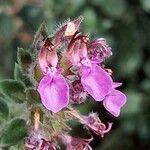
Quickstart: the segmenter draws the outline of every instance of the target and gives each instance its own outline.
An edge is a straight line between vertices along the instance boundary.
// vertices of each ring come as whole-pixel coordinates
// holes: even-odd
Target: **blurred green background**
[[[114,122],[113,130],[102,139],[95,136],[95,139],[92,143],[93,150],[150,150],[150,74],[150,0],[0,0],[0,79],[13,78],[14,64],[16,60],[16,55],[17,47],[29,47],[31,44],[35,33],[42,21],[46,21],[50,33],[57,27],[58,23],[62,22],[69,18],[73,19],[78,17],[79,15],[83,15],[85,19],[81,26],[81,30],[83,33],[90,32],[92,38],[103,37],[107,39],[109,44],[112,48],[113,56],[106,61],[107,66],[113,70],[113,74],[114,80],[123,82],[121,89],[123,91],[127,94],[128,102],[122,110],[121,116],[118,118],[114,118],[104,110],[102,106],[98,105],[93,101],[89,101],[85,104],[79,107],[80,111],[85,114],[90,111],[98,111],[103,121],[110,121]],[[74,125],[75,127],[74,131],[78,131],[77,133],[83,134],[77,130],[81,129],[79,125]],[[76,134],[73,131],[72,134]]]

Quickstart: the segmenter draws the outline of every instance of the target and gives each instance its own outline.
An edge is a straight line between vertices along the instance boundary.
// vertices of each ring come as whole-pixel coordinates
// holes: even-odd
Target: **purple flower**
[[[108,123],[108,127],[101,121],[96,113],[92,113],[87,116],[81,114],[77,111],[74,110],[70,108],[71,109],[67,112],[74,117],[79,120],[79,122],[83,124],[84,126],[95,134],[99,136],[104,137],[104,134],[108,133],[111,129],[112,127],[112,123]]]
[[[112,90],[111,89],[109,93],[108,93],[103,101],[103,104],[106,109],[107,110],[113,115],[116,117],[117,117],[119,116],[121,107],[124,107],[122,106],[126,103],[126,99],[127,99],[125,95],[126,94],[124,94],[118,90],[117,90],[114,88],[120,86],[120,83],[114,83]]]
[[[66,146],[66,150],[92,150],[91,146],[89,144],[93,139],[94,138],[89,139],[77,138],[72,137],[68,135],[64,135],[62,139],[64,143]]]
[[[108,73],[106,71],[96,64],[93,63],[88,57],[87,52],[87,48],[86,44],[88,40],[88,37],[77,35],[78,36],[73,38],[75,39],[72,39],[71,43],[68,48],[69,48],[68,52],[67,53],[68,58],[73,65],[78,67],[79,69],[79,75],[81,79],[81,82],[85,90],[86,91],[97,101],[102,101],[108,93],[110,90],[112,86],[112,80]]]
[[[69,88],[67,83],[63,76],[62,76],[60,71],[56,68],[58,61],[56,52],[54,48],[50,45],[47,46],[47,43],[46,46],[44,44],[44,49],[43,47],[39,56],[39,63],[43,72],[45,75],[40,82],[38,87],[38,91],[40,94],[43,105],[49,110],[50,110],[56,113],[57,112],[68,105],[69,101]]]
[[[107,126],[103,123],[101,121],[96,113],[92,113],[88,116],[84,116],[82,121],[80,122],[83,124],[94,133],[97,135],[101,135],[99,136],[104,137],[104,134],[108,133],[111,129],[112,127],[112,123],[108,123],[108,127],[105,127]]]
[[[74,71],[79,77],[81,79],[81,83],[85,91],[95,99],[95,101],[103,101],[103,104],[106,109],[112,114],[117,117],[120,113],[120,111],[121,107],[125,104],[126,100],[126,96],[121,92],[117,90],[114,89],[119,86],[120,86],[120,83],[113,83],[113,81],[110,75],[110,73],[111,73],[109,69],[104,70],[101,66],[97,65],[106,57],[109,57],[112,53],[109,46],[106,44],[106,40],[101,38],[91,42],[87,42],[90,40],[87,36],[83,36],[79,33],[75,33],[68,47],[67,53],[66,53],[68,60],[72,63],[73,67],[71,68],[76,68],[76,71]]]
[[[60,110],[68,105],[69,101],[69,88],[66,81],[62,75],[56,71],[57,72],[50,72],[46,75],[43,78],[40,82],[39,85],[38,90],[40,94],[43,105],[49,110],[50,110],[56,113],[56,112],[60,111]]]
[[[52,150],[56,150],[56,145],[49,140],[45,140],[39,133],[32,132],[28,137],[26,137],[24,142],[25,144],[25,150],[50,150],[48,149]]]
[[[104,38],[101,38],[97,39],[88,43],[87,50],[88,48],[88,55],[90,60],[96,63],[100,63],[106,58],[111,56],[112,54],[111,49],[107,44],[105,39]]]
[[[102,101],[108,93],[110,90],[112,86],[112,80],[111,78],[106,71],[97,65],[95,64],[94,66],[94,64],[89,68],[83,67],[82,69],[81,82],[85,90],[97,101]]]

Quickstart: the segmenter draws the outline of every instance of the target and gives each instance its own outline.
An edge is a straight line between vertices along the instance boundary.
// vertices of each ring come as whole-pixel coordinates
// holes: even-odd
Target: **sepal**
[[[23,73],[29,73],[30,67],[31,69],[32,59],[30,53],[28,51],[21,48],[18,48],[17,53],[17,60],[20,67]]]
[[[26,89],[26,98],[29,104],[34,104],[41,103],[40,97],[39,93],[35,90],[31,88],[27,88],[29,89]]]
[[[15,80],[23,82],[26,86],[27,87],[33,87],[33,84],[31,80],[27,75],[23,74],[18,64],[16,63],[15,62],[14,76],[14,78]]]

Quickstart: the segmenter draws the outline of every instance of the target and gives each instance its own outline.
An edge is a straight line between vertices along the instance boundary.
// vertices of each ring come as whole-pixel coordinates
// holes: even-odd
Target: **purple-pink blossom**
[[[112,84],[112,80],[108,73],[99,66],[96,64],[92,63],[92,62],[88,57],[87,52],[86,41],[87,43],[86,38],[79,35],[79,36],[75,38],[76,40],[72,44],[70,49],[68,52],[68,58],[72,63],[74,65],[78,67],[79,67],[80,72],[81,82],[85,90],[97,101],[102,101],[105,97],[111,88]]]
[[[112,115],[117,116],[119,115],[121,107],[125,104],[126,100],[126,99],[125,95],[121,92],[119,91],[114,89],[114,85],[113,81],[111,77],[105,69],[98,65],[101,61],[100,59],[104,59],[105,57],[109,57],[112,53],[109,47],[104,39],[99,39],[92,42],[88,45],[87,44],[89,40],[89,38],[85,36],[80,35],[80,33],[75,33],[75,34],[71,41],[66,54],[68,59],[72,64],[74,66],[78,69],[77,73],[81,80],[81,83],[85,91],[95,99],[95,101],[103,101],[104,106]],[[93,50],[99,54],[98,55],[94,55],[88,53],[88,52]],[[96,46],[100,46],[100,49],[98,53],[98,51]],[[99,61],[97,60],[96,62],[97,57],[99,55]],[[91,57],[88,56],[91,55]],[[96,57],[95,59],[93,58]]]
[[[47,33],[45,23],[41,26],[37,33],[34,41],[34,45],[37,50],[34,55],[30,55],[33,59],[27,75],[29,74],[29,78],[33,83],[33,89],[27,89],[26,94],[26,98],[32,99],[34,97],[41,100],[41,104],[34,102],[27,103],[31,112],[27,116],[27,135],[24,139],[24,150],[55,150],[59,149],[74,150],[92,150],[91,143],[97,136],[102,138],[111,131],[113,123],[108,121],[106,117],[104,120],[100,118],[98,113],[93,110],[92,106],[87,105],[93,112],[81,114],[77,109],[83,106],[85,109],[84,103],[88,100],[92,100],[97,104],[97,108],[101,104],[106,111],[115,117],[119,116],[122,108],[125,104],[127,100],[126,95],[118,89],[122,84],[122,83],[114,81],[113,76],[113,71],[105,65],[105,59],[111,57],[112,52],[105,38],[100,38],[92,40],[89,33],[83,35],[79,30],[83,18],[82,16],[73,21],[69,20],[65,22],[54,32],[50,35]],[[70,123],[72,124],[72,120],[78,122],[81,126],[81,128],[85,129],[90,136],[89,140],[82,136],[82,138],[72,136],[70,130],[71,132],[72,127]],[[79,107],[76,108],[77,104]],[[83,105],[79,104],[83,103]]]
[[[103,104],[106,109],[107,110],[113,115],[116,117],[118,117],[120,113],[120,110],[126,102],[126,98],[127,99],[125,94],[121,92],[120,91],[115,89],[116,87],[120,86],[120,83],[116,83],[112,86],[115,87],[111,89],[109,93],[108,93],[103,101]]]
[[[89,114],[89,116],[84,116],[82,121],[80,122],[85,125],[85,127],[89,129],[91,131],[97,135],[102,136],[100,137],[104,137],[104,134],[108,133],[111,129],[112,127],[112,123],[108,123],[108,127],[103,123],[101,121],[96,113],[93,113]]]
[[[119,85],[113,81],[113,80],[107,69],[104,68],[103,64],[104,59],[110,57],[112,53],[111,49],[104,38],[99,38],[91,41],[89,35],[82,35],[79,31],[79,26],[83,18],[79,17],[78,19],[73,21],[69,21],[65,24],[54,34],[54,38],[50,41],[49,39],[43,40],[39,54],[39,64],[44,75],[40,82],[38,87],[38,91],[40,94],[43,105],[49,110],[53,112],[58,112],[63,108],[69,106],[69,99],[70,99],[79,104],[84,101],[87,95],[90,95],[95,101],[102,102],[107,111],[108,111],[113,115],[117,117],[120,113],[120,109],[122,108],[126,101],[126,97],[123,93],[116,89]],[[72,73],[68,74],[76,77],[70,82],[67,75],[64,76],[63,71],[60,71],[59,64],[62,59],[68,63],[61,66],[67,66],[67,69]],[[58,58],[57,49],[60,48],[63,43],[67,44],[67,45]],[[62,70],[66,68],[61,68]]]
[[[92,64],[91,68],[89,68],[83,67],[82,69],[81,82],[85,90],[97,101],[102,101],[108,93],[111,88],[112,84],[112,82],[111,78],[104,69],[103,69],[97,65]]]
[[[49,46],[46,42],[46,47],[44,44],[41,50],[42,51],[39,56],[39,63],[43,72],[44,76],[41,80],[38,87],[38,92],[40,93],[42,104],[49,110],[50,110],[55,113],[59,111],[63,108],[67,106],[69,102],[69,87],[65,79],[61,74],[61,73],[57,68],[58,59],[57,58],[57,54],[52,44],[49,44]]]
[[[71,109],[67,112],[70,114],[74,117],[81,123],[90,131],[95,134],[99,136],[104,137],[104,135],[110,131],[112,127],[112,123],[108,123],[107,127],[99,118],[97,113],[91,113],[88,115],[82,115],[77,111],[74,110],[70,108]]]
[[[112,53],[111,49],[104,38],[99,38],[97,39],[92,41],[88,43],[87,48],[88,46],[88,55],[90,59],[91,60],[96,63],[100,63],[103,62],[104,59],[109,57],[113,54]]]
[[[78,138],[72,137],[68,135],[63,135],[62,138],[62,140],[66,147],[66,150],[92,150],[92,147],[88,144],[94,139],[92,138],[88,139]]]
[[[39,84],[38,90],[40,94],[43,105],[49,110],[50,110],[56,113],[56,112],[60,111],[60,110],[68,105],[69,101],[69,90],[68,85],[63,76],[60,74],[56,72],[54,73],[49,72],[48,74],[43,77]]]
[[[44,137],[39,133],[35,132],[31,132],[29,136],[25,138],[24,142],[25,146],[25,148],[24,146],[25,150],[50,150],[48,149],[52,150],[56,150],[57,149],[55,143],[54,143],[49,139],[50,140],[44,139]]]

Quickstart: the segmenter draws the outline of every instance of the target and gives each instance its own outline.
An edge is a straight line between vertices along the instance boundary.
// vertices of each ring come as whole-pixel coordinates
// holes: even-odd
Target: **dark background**
[[[107,67],[112,69],[114,80],[123,82],[121,90],[125,92],[128,98],[128,102],[123,109],[119,118],[115,118],[106,112],[103,107],[97,104],[93,101],[89,101],[85,104],[79,107],[80,111],[85,114],[91,111],[98,111],[100,118],[104,121],[110,121],[114,122],[113,129],[110,133],[103,138],[103,139],[96,137],[91,146],[96,150],[150,150],[150,74],[150,0],[0,0],[0,79],[13,78],[13,70],[16,59],[16,53],[17,47],[29,47],[32,42],[35,33],[42,21],[46,21],[47,22],[50,33],[56,28],[59,22],[62,22],[69,18],[73,19],[78,17],[79,15],[83,15],[85,19],[81,26],[81,30],[83,33],[90,32],[92,38],[103,37],[107,39],[113,51],[113,56],[106,61]],[[80,126],[74,124],[75,128],[73,131],[82,134]],[[75,135],[75,132],[71,133]]]

